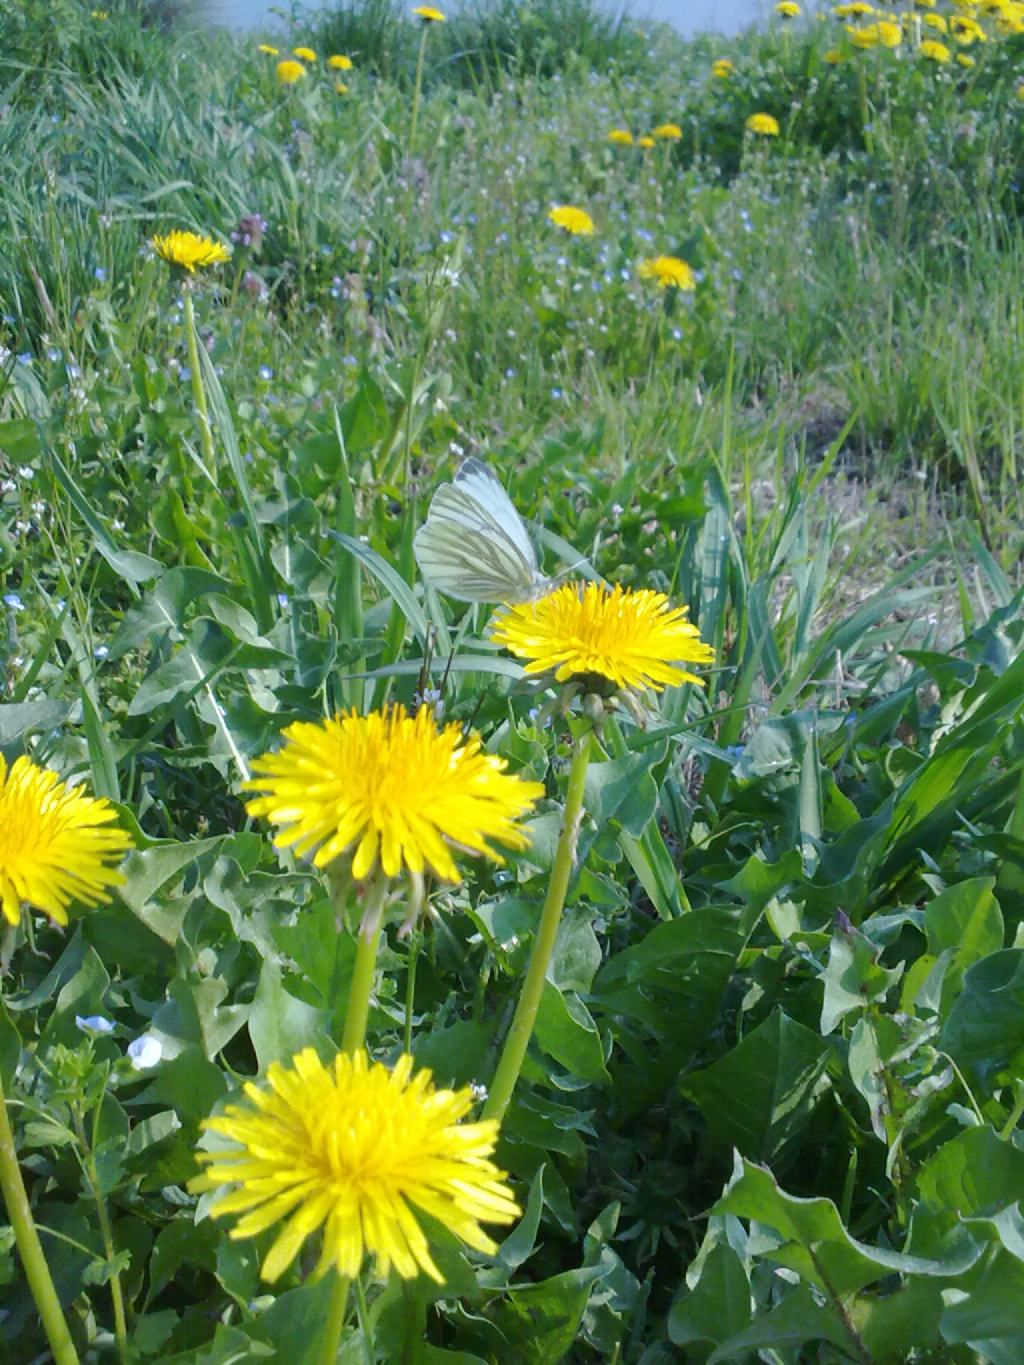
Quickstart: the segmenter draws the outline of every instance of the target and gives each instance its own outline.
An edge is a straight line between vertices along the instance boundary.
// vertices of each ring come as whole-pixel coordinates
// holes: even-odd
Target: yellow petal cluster
[[[595,226],[592,218],[584,209],[567,205],[556,205],[551,208],[548,215],[549,220],[555,225],[572,235],[593,235],[595,231]]]
[[[202,235],[189,231],[173,231],[165,235],[156,235],[151,240],[151,245],[156,254],[169,264],[183,268],[190,273],[195,273],[196,267],[204,267],[230,260],[230,252],[221,244]]]
[[[711,69],[712,76],[718,79],[728,79],[735,71],[735,65],[729,58],[720,58],[713,61]]]
[[[768,113],[759,112],[750,116],[746,121],[745,126],[748,131],[757,135],[774,137],[779,135],[780,127],[776,118]]]
[[[608,134],[608,141],[618,145],[628,146],[633,145],[635,139],[629,130],[618,128],[612,128]]]
[[[446,22],[446,18],[443,12],[434,7],[428,6],[418,6],[413,9],[413,14],[427,22]]]
[[[681,126],[674,123],[665,123],[659,125],[652,129],[652,134],[655,138],[668,141],[677,141],[681,139],[683,134]]]
[[[413,715],[396,706],[364,716],[349,711],[321,723],[297,722],[283,730],[284,747],[257,760],[245,789],[262,794],[249,801],[247,811],[279,827],[275,843],[303,855],[314,852],[313,863],[321,868],[343,854],[353,854],[352,875],[361,881],[378,867],[390,878],[406,870],[418,875],[428,868],[440,878],[452,882],[459,880],[451,846],[503,862],[495,844],[514,849],[526,848],[529,840],[516,823],[544,792],[542,786],[507,773],[504,759],[483,751],[480,739],[455,722],[439,729],[428,707]]]
[[[697,284],[695,273],[688,263],[677,257],[669,255],[664,255],[640,262],[637,272],[642,279],[653,281],[661,288],[676,288],[688,291],[694,290]]]
[[[713,650],[701,641],[698,630],[688,620],[685,608],[672,608],[666,595],[650,590],[629,590],[620,586],[568,583],[537,600],[508,608],[495,619],[492,638],[526,663],[526,674],[552,673],[559,683],[576,677],[605,679],[621,689],[655,688],[702,680],[679,665],[684,663],[707,664],[714,660]]]
[[[497,1248],[480,1223],[510,1224],[520,1212],[502,1173],[490,1160],[499,1131],[496,1120],[461,1123],[475,1101],[471,1090],[436,1090],[426,1069],[413,1075],[411,1057],[403,1055],[392,1070],[368,1062],[365,1052],[338,1056],[326,1067],[311,1047],[294,1056],[289,1067],[272,1063],[264,1086],[245,1084],[246,1104],[229,1105],[223,1115],[206,1120],[203,1127],[236,1145],[222,1150],[197,1153],[206,1170],[189,1184],[193,1192],[222,1191],[210,1210],[213,1217],[242,1214],[229,1236],[242,1240],[281,1224],[260,1271],[267,1282],[278,1279],[310,1235],[322,1231],[318,1274],[333,1266],[343,1276],[356,1277],[368,1255],[375,1259],[378,1273],[385,1277],[392,1267],[405,1279],[423,1272],[439,1283],[443,1281],[417,1214],[427,1214],[472,1248],[490,1255]]]
[[[127,833],[113,824],[118,814],[106,800],[94,798],[60,781],[57,774],[21,756],[9,767],[0,754],[0,910],[10,925],[18,924],[23,904],[38,908],[62,926],[68,922],[67,909],[74,901],[93,906],[106,899],[107,890],[124,880],[115,867],[131,843]]]
[[[277,79],[281,85],[292,85],[303,79],[307,74],[306,67],[299,61],[291,59],[284,59],[278,63],[275,69]]]

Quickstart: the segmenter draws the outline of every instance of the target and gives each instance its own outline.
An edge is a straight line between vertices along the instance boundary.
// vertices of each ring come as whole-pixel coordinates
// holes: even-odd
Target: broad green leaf
[[[280,966],[270,958],[263,961],[256,992],[248,1018],[248,1028],[256,1055],[259,1072],[264,1075],[271,1062],[289,1063],[295,1054],[307,1047],[318,1047],[324,1044],[330,1014],[302,1002],[288,992],[282,984]]]
[[[650,770],[664,759],[664,745],[658,745],[623,757],[590,764],[587,771],[585,803],[588,814],[600,825],[615,819],[633,838],[639,838],[656,811],[658,795],[656,784]]]
[[[957,1282],[955,1291],[944,1296],[946,1305],[939,1322],[942,1339],[949,1345],[966,1345],[991,1365],[1019,1365],[1024,1356],[1024,1262],[1000,1247],[993,1248]]]
[[[992,953],[966,970],[961,994],[954,1003],[939,1036],[939,1046],[949,1053],[972,1081],[988,1093],[1001,1075],[1024,1076],[1024,1033],[1021,1022],[1024,1017],[1024,949],[1014,948]]]
[[[692,1347],[698,1343],[717,1345],[747,1328],[751,1319],[751,1295],[748,1277],[740,1257],[726,1242],[720,1242],[711,1249],[703,1264],[698,1282],[692,1289],[685,1289],[675,1301],[668,1317],[668,1336],[674,1345]]]
[[[611,1080],[606,1068],[600,1035],[589,1012],[578,996],[572,992],[563,993],[548,979],[544,987],[535,1027],[535,1038],[539,1047],[573,1075],[597,1084],[610,1084]]]
[[[682,1089],[697,1103],[708,1122],[713,1145],[722,1151],[734,1146],[748,1156],[777,1163],[783,1162],[804,1128],[817,1099],[830,1052],[818,1035],[787,1017],[781,1009],[777,1010],[716,1064],[688,1075]]]
[[[848,1013],[884,999],[887,993],[902,975],[902,966],[887,970],[879,962],[880,952],[870,940],[856,929],[846,930],[840,929],[834,933],[830,946],[828,962],[823,976],[824,994],[821,1021],[821,1034],[828,1036]]]
[[[800,1286],[787,1294],[777,1306],[753,1319],[750,1324],[722,1343],[708,1358],[707,1365],[735,1365],[745,1359],[749,1353],[766,1348],[800,1347],[806,1343],[828,1341],[849,1351],[854,1342],[833,1306],[816,1298],[807,1286]]]

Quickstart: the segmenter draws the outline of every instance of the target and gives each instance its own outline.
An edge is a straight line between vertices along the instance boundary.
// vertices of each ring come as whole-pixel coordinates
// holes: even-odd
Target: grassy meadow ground
[[[386,927],[367,1034],[371,1055],[392,1064],[404,1048],[444,1086],[488,1085],[519,992],[550,877],[581,711],[564,714],[487,636],[488,610],[447,601],[420,582],[411,545],[433,492],[468,454],[488,460],[535,531],[546,569],[669,593],[716,651],[704,685],[670,689],[607,721],[588,775],[579,847],[532,1045],[496,1151],[525,1214],[486,1256],[430,1226],[445,1283],[365,1274],[354,1290],[337,1360],[427,1365],[529,1362],[993,1362],[1024,1360],[1024,648],[1024,231],[1024,8],[1011,0],[785,20],[732,41],[694,40],[599,18],[585,0],[508,1],[427,27],[387,0],[322,15],[269,40],[140,21],[135,5],[29,1],[0,9],[0,542],[4,635],[0,753],[24,754],[113,802],[134,843],[117,894],[61,929],[27,910],[1,938],[0,1063],[20,1168],[80,1360],[320,1362],[330,1292],[309,1249],[271,1286],[258,1273],[271,1233],[236,1241],[189,1189],[203,1119],[301,1047],[337,1048],[352,987],[355,934],[310,863],[274,849],[270,827],[246,813],[241,783],[287,723],[429,696],[543,789],[529,850],[434,887],[416,931]],[[0,1206],[0,1363],[50,1359],[21,1262]],[[224,242],[232,258],[183,281],[148,245],[178,227]],[[693,289],[659,288],[638,267],[666,254],[693,267]],[[553,204],[584,208],[595,232],[572,236],[547,218]],[[274,70],[297,43],[318,54],[290,86]],[[197,423],[196,378],[209,402],[212,460]],[[777,136],[745,131],[757,112],[777,120]],[[194,306],[200,348],[190,356],[186,292]]]

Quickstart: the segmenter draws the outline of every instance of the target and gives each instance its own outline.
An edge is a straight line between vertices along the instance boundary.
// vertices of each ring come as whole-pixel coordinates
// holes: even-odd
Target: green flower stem
[[[425,51],[429,21],[423,21],[416,68],[407,155],[410,159],[414,153],[421,97]]]
[[[112,1264],[116,1254],[116,1250],[109,1216],[101,1188],[92,1147],[86,1136],[84,1124],[80,1110],[76,1106],[72,1115],[79,1142],[84,1173],[95,1203],[101,1235],[108,1264]],[[123,1365],[127,1365],[129,1358],[126,1316],[122,1286],[119,1271],[111,1268],[109,1281],[114,1317],[116,1344],[119,1358]]]
[[[198,418],[200,444],[205,465],[211,479],[216,477],[216,458],[206,396],[202,381],[198,348],[198,339],[191,288],[186,281],[183,291],[185,326],[193,398]]]
[[[377,878],[369,884],[362,920],[356,935],[356,955],[341,1045],[342,1051],[351,1054],[361,1048],[364,1044],[378,950],[382,928],[384,904],[388,888],[388,880],[379,873]]]
[[[591,733],[589,729],[577,741],[570,769],[562,827],[540,921],[526,975],[513,1019],[482,1115],[484,1119],[501,1119],[511,1099],[533,1031],[543,992],[548,967],[554,947],[574,864],[583,808],[585,780],[591,752]]]
[[[333,1272],[334,1276],[326,1323],[320,1346],[318,1365],[335,1365],[345,1318],[350,1282],[348,1277]]]
[[[18,1162],[13,1133],[10,1125],[5,1096],[0,1082],[0,1189],[14,1233],[15,1241],[56,1365],[78,1365],[79,1360],[49,1270],[34,1221]]]

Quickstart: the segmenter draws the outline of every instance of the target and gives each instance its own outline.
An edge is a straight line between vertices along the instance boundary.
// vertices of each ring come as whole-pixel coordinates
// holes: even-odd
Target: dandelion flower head
[[[966,69],[972,68],[977,64],[973,57],[966,53],[958,52],[955,58],[957,64]]]
[[[292,85],[303,79],[307,74],[306,67],[299,61],[291,59],[284,59],[278,63],[275,69],[277,80],[283,85]]]
[[[712,663],[714,651],[700,640],[698,629],[688,621],[685,608],[672,608],[666,595],[650,590],[632,590],[595,584],[567,583],[539,599],[507,608],[496,618],[491,637],[525,662],[527,675],[550,673],[561,683],[573,678],[605,680],[622,689],[661,689],[667,685],[702,681],[680,665]]]
[[[353,853],[352,876],[362,880],[379,866],[388,878],[405,870],[418,875],[428,868],[445,881],[459,881],[452,845],[502,863],[497,846],[524,849],[529,841],[517,822],[543,793],[543,786],[508,773],[503,758],[484,752],[479,736],[467,736],[458,722],[438,729],[430,707],[411,714],[396,706],[364,716],[349,711],[321,723],[297,722],[284,729],[284,747],[257,760],[245,790],[261,793],[248,802],[247,810],[279,827],[276,843],[304,855],[313,852],[313,863],[321,868],[342,854]]]
[[[258,51],[264,55],[275,56],[279,56],[279,49],[272,45],[264,43],[258,44]]]
[[[328,59],[327,64],[331,69],[347,71],[353,69],[353,62],[349,57],[343,54],[332,54]]]
[[[305,46],[300,46],[293,48],[293,55],[304,62],[314,62],[318,59],[316,52],[310,48]]]
[[[158,256],[168,263],[183,268],[191,274],[198,268],[221,263],[230,259],[230,253],[224,246],[205,236],[189,231],[173,231],[165,235],[156,235],[151,240],[151,246]]]
[[[669,141],[677,141],[681,139],[683,134],[681,126],[674,123],[665,123],[659,125],[652,129],[652,135],[656,138]]]
[[[586,211],[577,207],[566,205],[556,205],[551,208],[548,214],[549,220],[555,225],[572,235],[594,235],[595,226],[592,218]]]
[[[733,75],[735,71],[735,65],[729,58],[720,58],[713,61],[711,69],[713,77],[720,79],[726,79]]]
[[[116,826],[117,811],[104,799],[94,798],[60,781],[57,774],[21,756],[9,767],[0,754],[0,909],[9,924],[18,924],[23,904],[34,906],[62,925],[68,922],[67,908],[75,901],[94,906],[106,899],[107,890],[123,880],[116,867],[131,841],[125,832]]]
[[[920,43],[918,50],[923,57],[940,64],[947,64],[951,59],[950,49],[944,44],[936,40],[926,39]]]
[[[643,149],[650,149],[656,145],[654,137],[650,135],[645,135],[637,138],[637,146]]]
[[[759,112],[752,115],[746,120],[745,126],[748,131],[757,135],[774,137],[779,135],[780,127],[776,118],[768,113]]]
[[[694,290],[696,286],[696,275],[688,263],[677,257],[669,255],[663,255],[641,262],[638,267],[638,273],[641,279],[653,281],[661,288],[676,288],[688,291]]]
[[[775,6],[775,12],[781,17],[787,19],[791,19],[799,16],[801,12],[800,5],[794,0],[778,0]]]
[[[629,146],[633,145],[634,141],[634,137],[629,130],[620,128],[612,128],[608,134],[608,141],[618,145]]]
[[[418,6],[413,9],[413,14],[422,19],[427,23],[434,22],[439,23],[446,22],[446,18],[443,12],[435,7],[427,6]]]
[[[248,1238],[282,1224],[260,1268],[265,1281],[275,1281],[291,1263],[308,1236],[323,1229],[318,1274],[333,1266],[340,1275],[356,1277],[368,1255],[374,1257],[379,1275],[386,1276],[392,1267],[405,1279],[424,1272],[437,1282],[444,1282],[416,1213],[427,1213],[472,1248],[491,1255],[497,1248],[480,1223],[510,1224],[520,1212],[500,1170],[490,1161],[499,1131],[496,1120],[460,1123],[474,1103],[472,1090],[434,1089],[429,1070],[412,1074],[412,1059],[404,1054],[391,1071],[358,1052],[352,1057],[340,1054],[326,1067],[311,1047],[296,1055],[289,1066],[271,1064],[265,1086],[245,1084],[246,1103],[228,1106],[223,1115],[206,1120],[204,1127],[237,1145],[198,1155],[206,1170],[189,1184],[193,1192],[224,1191],[212,1204],[212,1217],[242,1214],[229,1235],[234,1239]]]

